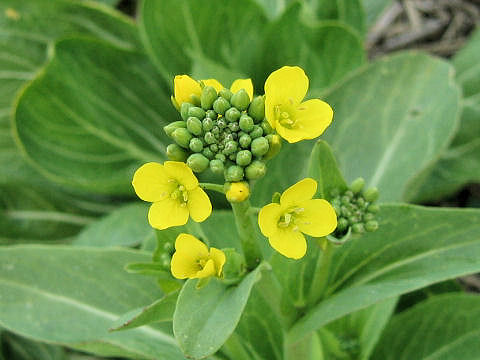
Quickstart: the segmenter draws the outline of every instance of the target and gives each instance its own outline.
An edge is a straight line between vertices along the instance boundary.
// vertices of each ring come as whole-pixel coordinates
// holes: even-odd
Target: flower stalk
[[[325,237],[318,239],[318,243],[322,250],[322,253],[318,259],[316,265],[312,282],[307,300],[307,305],[312,306],[322,299],[324,295],[327,288],[330,275],[331,265],[332,260],[335,249],[336,246],[332,243]]]

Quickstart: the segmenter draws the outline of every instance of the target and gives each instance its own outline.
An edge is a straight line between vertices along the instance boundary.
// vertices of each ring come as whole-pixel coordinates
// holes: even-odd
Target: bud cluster
[[[167,156],[174,161],[184,161],[195,173],[201,173],[209,168],[214,174],[223,175],[226,181],[233,182],[258,179],[264,176],[266,172],[265,161],[277,154],[281,146],[281,140],[264,118],[265,114],[264,98],[260,96],[255,97],[252,101],[246,91],[242,89],[234,93],[227,89],[223,89],[217,93],[213,86],[203,86],[200,98],[192,96],[192,102],[185,102],[181,104],[179,111],[183,120],[173,122],[164,127],[166,134],[176,142],[167,146]]]
[[[377,230],[378,226],[375,215],[379,210],[379,206],[375,202],[378,198],[378,190],[375,188],[370,188],[364,191],[363,190],[365,182],[363,178],[357,178],[350,186],[347,190],[340,194],[336,189],[332,194],[332,203],[337,215],[337,228],[334,235],[338,238],[343,237],[351,227],[352,232],[358,234],[366,232],[371,232]]]

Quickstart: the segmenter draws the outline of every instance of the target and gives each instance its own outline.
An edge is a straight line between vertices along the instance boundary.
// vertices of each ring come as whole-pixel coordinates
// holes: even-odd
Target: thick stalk
[[[333,255],[335,249],[335,245],[325,238],[320,238],[319,242],[322,249],[322,254],[317,262],[314,274],[307,301],[308,306],[311,306],[317,303],[324,295],[327,287],[330,274],[331,267],[331,263]]]
[[[231,204],[235,218],[236,227],[240,238],[248,269],[251,270],[255,268],[260,262],[262,258],[258,245],[256,237],[256,230],[255,225],[252,219],[249,199],[241,202],[231,202]]]
[[[225,194],[224,186],[219,184],[209,183],[199,183],[199,185],[202,189],[206,190],[210,190],[215,191],[220,193]]]

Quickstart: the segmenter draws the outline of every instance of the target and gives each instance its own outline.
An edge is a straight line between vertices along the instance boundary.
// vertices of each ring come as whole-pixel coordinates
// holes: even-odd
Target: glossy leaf
[[[5,348],[4,352],[8,357],[8,359],[17,360],[66,360],[67,356],[65,351],[62,347],[39,342],[35,341],[9,333],[5,333],[3,336],[3,340],[5,343]],[[2,358],[0,353],[0,359]]]
[[[469,39],[467,45],[456,54],[452,62],[456,70],[456,78],[463,88],[464,96],[468,98],[468,97],[480,94],[480,29],[477,29]]]

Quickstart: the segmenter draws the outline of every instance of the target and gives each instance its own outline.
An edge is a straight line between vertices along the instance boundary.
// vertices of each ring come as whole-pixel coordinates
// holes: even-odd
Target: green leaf
[[[242,249],[240,240],[236,232],[236,227],[233,212],[229,210],[215,210],[209,218],[200,224],[200,226],[204,235],[209,241],[209,245],[220,249],[225,248],[229,248]]]
[[[384,360],[395,359],[424,360],[471,359],[477,359],[480,348],[480,344],[478,340],[480,336],[480,298],[473,294],[451,294],[433,297],[394,317],[387,327],[373,355],[372,360],[380,359]]]
[[[170,120],[178,116],[171,105],[162,82],[155,70],[143,54],[115,48],[104,42],[82,39],[70,39],[57,42],[54,57],[44,71],[20,96],[15,115],[16,131],[24,151],[44,175],[66,186],[98,193],[117,194],[132,194],[131,180],[134,170],[143,162],[165,160],[165,144],[167,140],[162,128]]]
[[[307,22],[302,16],[300,3],[294,3],[270,28],[266,36],[263,53],[270,55],[263,58],[264,73],[267,74],[285,65],[299,65],[305,70],[310,80],[310,95],[319,93],[319,91],[333,84],[344,77],[348,73],[361,65],[365,62],[365,54],[361,39],[353,32],[342,24],[334,21],[316,22]]]
[[[456,78],[463,88],[463,95],[468,98],[468,97],[480,94],[480,29],[477,29],[470,38],[466,46],[459,51],[452,60],[453,65],[456,71]]]
[[[21,360],[66,360],[67,358],[65,351],[62,347],[38,342],[6,332],[3,337],[6,344],[4,352],[8,355],[8,359]],[[0,353],[0,359],[2,358]]]
[[[177,291],[168,294],[149,305],[145,307],[138,308],[130,311],[117,319],[109,330],[114,331],[130,329],[157,322],[173,321],[173,316],[178,296],[178,292]]]
[[[312,309],[291,328],[289,335],[289,342],[294,343],[324,325],[345,315],[386,299],[418,289],[434,283],[480,271],[480,264],[477,260],[480,249],[480,210],[468,210],[443,209],[404,205],[382,206],[378,218],[381,227],[375,232],[366,234],[355,241],[348,242],[336,252],[332,262],[335,266],[332,271],[326,298]]]
[[[374,25],[377,19],[382,13],[385,9],[393,3],[393,0],[362,0],[362,4],[366,15],[366,22],[368,28]]]
[[[186,282],[180,293],[174,315],[173,327],[175,336],[186,356],[194,358],[203,358],[216,352],[229,337],[236,328],[254,285],[260,278],[261,271],[271,268],[267,263],[261,263],[254,271],[250,273],[236,286],[227,286],[217,279],[213,279],[206,285],[200,289],[196,289],[197,279],[191,279]]]
[[[233,69],[238,72],[249,74],[253,72],[266,20],[260,7],[251,0],[230,0],[227,7],[222,0],[199,2],[195,0],[144,0],[140,8],[140,31],[145,47],[167,81],[171,82],[175,74],[190,74],[197,55],[203,59],[207,58],[229,69]],[[210,74],[209,78],[217,75]]]
[[[135,246],[141,244],[149,239],[155,237],[154,231],[148,223],[147,218],[148,205],[139,202],[125,205],[112,212],[103,218],[86,226],[78,235],[76,239],[73,241],[73,245],[102,247],[117,246]]]
[[[327,199],[331,198],[332,190],[337,189],[341,193],[346,190],[348,187],[338,167],[336,160],[330,147],[327,142],[320,140],[313,147],[308,166],[308,176],[309,176],[317,181],[318,185],[316,197]]]
[[[269,20],[273,20],[279,16],[284,12],[286,7],[291,3],[295,1],[296,0],[255,0],[256,3],[263,8],[264,12],[264,13],[268,18]]]
[[[61,344],[106,356],[130,356],[136,358],[156,359],[160,357],[167,359],[183,359],[173,337],[170,334],[169,326],[157,325],[127,331],[108,333],[108,329],[115,320],[127,311],[153,302],[162,295],[154,281],[147,277],[131,275],[124,272],[123,267],[126,263],[148,261],[151,255],[131,250],[106,249],[54,246],[15,246],[0,249],[0,312],[0,325],[14,332],[33,339]]]
[[[361,36],[363,36],[366,30],[365,15],[361,0],[310,0],[310,3],[317,15],[319,19],[339,20],[353,29]]]

